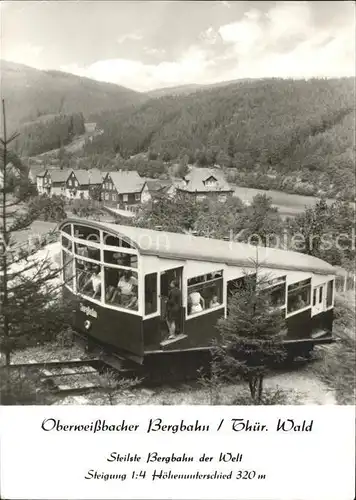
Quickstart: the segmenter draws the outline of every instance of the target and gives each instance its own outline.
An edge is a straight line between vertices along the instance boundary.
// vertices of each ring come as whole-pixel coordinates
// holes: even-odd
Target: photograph
[[[0,402],[1,406],[124,405],[197,405],[214,406],[355,405],[355,255],[355,2],[348,1],[79,1],[1,1],[0,122]]]

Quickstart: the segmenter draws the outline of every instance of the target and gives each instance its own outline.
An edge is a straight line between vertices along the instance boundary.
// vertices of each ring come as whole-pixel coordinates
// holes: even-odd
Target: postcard
[[[9,500],[159,500],[349,500],[354,498],[355,468],[355,112],[355,6],[353,2],[279,1],[60,1],[1,1],[0,193],[0,497]]]

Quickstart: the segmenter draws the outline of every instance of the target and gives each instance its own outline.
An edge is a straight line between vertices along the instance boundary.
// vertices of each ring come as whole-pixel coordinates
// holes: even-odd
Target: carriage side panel
[[[310,338],[312,329],[311,314],[311,307],[310,309],[305,310],[300,313],[286,318],[287,330],[288,330],[287,339],[292,340],[306,339]]]
[[[189,347],[195,347],[199,346],[204,347],[211,345],[212,338],[219,339],[219,332],[216,327],[216,325],[219,319],[224,317],[224,307],[217,310],[213,310],[201,315],[191,317],[185,321],[185,333],[188,339]]]
[[[117,310],[111,309],[81,298],[79,299],[66,288],[64,286],[64,295],[68,297],[71,296],[77,301],[74,314],[74,329],[79,333],[96,339],[100,342],[111,346],[112,349],[123,350],[142,357],[144,351],[143,346],[143,338],[142,317]]]
[[[143,320],[143,333],[144,349],[158,349],[162,339],[161,328],[161,319],[159,315],[154,317]]]
[[[333,324],[333,309],[329,309],[329,310],[323,312],[317,315],[315,315],[311,318],[312,326],[312,332],[325,331],[323,332],[332,334]]]

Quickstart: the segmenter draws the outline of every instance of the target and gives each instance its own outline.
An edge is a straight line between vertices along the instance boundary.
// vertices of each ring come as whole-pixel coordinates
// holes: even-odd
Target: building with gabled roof
[[[49,169],[42,166],[41,170],[37,169],[36,180],[35,184],[36,184],[38,194],[40,195],[47,194],[49,197],[51,190],[51,180],[50,173]],[[33,173],[34,176],[34,170],[32,173]],[[29,177],[30,179],[31,181],[31,177]]]
[[[120,170],[113,172],[108,172],[102,183],[101,198],[106,205],[115,207],[121,209],[128,209],[136,207],[141,204],[147,202],[151,199],[151,196],[145,179],[140,177],[136,171],[130,171]]]
[[[49,172],[50,180],[51,184],[50,195],[65,196],[66,194],[66,182],[68,178],[72,171],[71,169],[54,169]]]
[[[107,172],[103,172],[95,168],[87,170],[84,169],[72,170],[66,181],[66,185],[65,194],[67,198],[72,199],[89,199],[93,190],[101,187],[103,179],[106,176]]]
[[[177,188],[178,192],[193,196],[198,202],[207,198],[213,199],[217,199],[221,201],[226,201],[227,198],[232,195],[234,191],[233,189],[226,180],[223,173],[217,169],[201,168],[193,168],[184,178]]]
[[[149,192],[152,198],[156,196],[161,196],[174,197],[176,191],[176,187],[174,183],[170,180],[162,179],[148,179],[146,180]]]
[[[47,169],[47,167],[42,164],[35,164],[37,165],[33,165],[29,166],[28,173],[29,180],[34,184],[37,184],[37,178],[38,176],[43,177]]]

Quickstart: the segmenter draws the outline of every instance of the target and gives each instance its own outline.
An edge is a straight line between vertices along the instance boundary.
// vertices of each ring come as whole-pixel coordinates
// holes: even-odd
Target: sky
[[[193,83],[204,84],[243,78],[277,77],[286,78],[337,77],[355,75],[355,4],[351,1],[290,1],[286,2],[210,1],[179,1],[175,2],[153,1],[54,1],[0,1],[1,58],[41,69],[55,69],[102,81],[114,83],[140,91]]]

